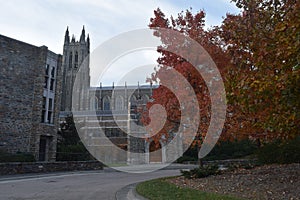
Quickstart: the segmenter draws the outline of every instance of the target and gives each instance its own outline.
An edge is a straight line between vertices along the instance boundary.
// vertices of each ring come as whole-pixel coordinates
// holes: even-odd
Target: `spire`
[[[75,37],[73,33],[71,42],[74,43],[75,43]]]
[[[67,29],[65,35],[65,44],[68,44],[70,41],[69,32],[68,27],[67,25]]]
[[[85,27],[83,26],[82,32],[80,38],[80,42],[85,42]]]

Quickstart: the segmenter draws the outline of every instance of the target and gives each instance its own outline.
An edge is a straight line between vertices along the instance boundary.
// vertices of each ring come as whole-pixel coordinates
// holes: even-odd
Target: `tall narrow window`
[[[52,111],[48,111],[47,122],[47,123],[51,123],[52,124],[53,123],[52,116]]]
[[[78,66],[78,52],[76,50],[75,57],[75,68],[79,67]]]
[[[51,98],[49,98],[48,109],[49,110],[53,110],[53,99]]]
[[[55,67],[52,67],[51,72],[51,77],[54,78],[55,76]]]
[[[49,73],[49,64],[46,65],[45,74],[48,75]]]
[[[105,96],[107,97],[104,97],[103,102],[103,110],[110,110],[110,101],[109,97]]]
[[[53,91],[54,89],[55,80],[52,78],[51,77],[50,84],[50,90]]]
[[[69,68],[72,68],[72,64],[73,56],[72,52],[70,52],[69,61]]]
[[[41,121],[43,124],[46,120],[46,116],[45,115],[46,111],[44,110],[42,110]]]
[[[48,77],[45,77],[44,86],[45,89],[48,88]]]
[[[46,109],[46,97],[43,97],[43,101],[42,104],[43,102],[42,107],[44,109]]]
[[[96,97],[92,97],[90,101],[90,109],[93,110],[98,110],[98,98]]]
[[[115,103],[115,109],[118,110],[123,110],[123,97],[121,96],[117,96]]]

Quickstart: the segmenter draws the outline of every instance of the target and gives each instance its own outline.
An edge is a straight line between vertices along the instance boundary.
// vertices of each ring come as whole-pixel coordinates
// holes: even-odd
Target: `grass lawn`
[[[144,182],[137,185],[136,190],[139,194],[151,200],[194,200],[192,199],[199,200],[243,200],[238,198],[218,194],[208,193],[197,190],[186,188],[180,188],[173,184],[169,183],[164,180],[167,178],[162,178],[160,179],[156,179]]]

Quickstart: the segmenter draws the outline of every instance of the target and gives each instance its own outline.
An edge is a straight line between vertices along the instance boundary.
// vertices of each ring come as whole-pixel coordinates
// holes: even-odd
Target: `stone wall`
[[[53,138],[48,146],[52,146],[52,154],[48,156],[49,160],[55,160],[56,137],[58,125],[58,115],[59,101],[55,99],[55,115],[53,124],[41,124],[42,107],[45,76],[45,68],[48,56],[54,56],[57,61],[58,67],[61,65],[62,56],[50,52],[46,46],[38,47],[4,36],[0,35],[0,149],[11,153],[22,152],[33,153],[38,160],[40,135],[45,135]],[[61,88],[59,81],[56,85],[57,89],[59,95]],[[60,73],[61,69],[56,72]],[[60,77],[59,73],[56,77]]]
[[[102,170],[103,168],[103,164],[97,161],[77,161],[72,162],[68,161],[69,162],[47,162],[25,163],[0,163],[0,175],[25,174],[23,173],[46,173],[50,172],[67,171],[74,171],[95,170]]]

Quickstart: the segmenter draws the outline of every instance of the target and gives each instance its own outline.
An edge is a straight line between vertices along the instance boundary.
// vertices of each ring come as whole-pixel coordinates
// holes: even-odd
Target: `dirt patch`
[[[196,179],[186,179],[183,177],[177,177],[168,181],[181,187],[187,187],[204,191],[230,195],[247,199],[265,199],[284,200],[282,199],[296,200],[300,200],[300,163],[296,164],[282,165],[269,165],[257,167],[253,169],[240,169],[233,171],[224,173],[220,175],[212,176],[206,178]]]

